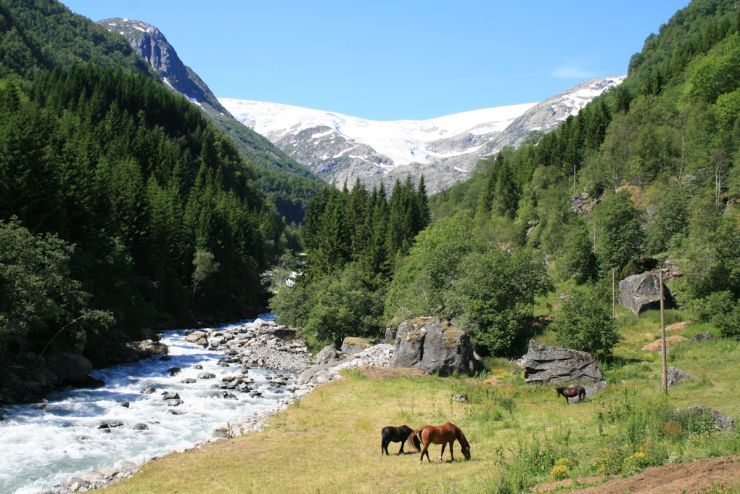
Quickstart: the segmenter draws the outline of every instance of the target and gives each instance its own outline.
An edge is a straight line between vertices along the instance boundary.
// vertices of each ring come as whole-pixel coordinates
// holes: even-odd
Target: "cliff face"
[[[210,113],[215,112],[229,114],[208,87],[197,74],[184,64],[173,47],[159,29],[147,23],[123,18],[111,18],[98,22],[111,32],[116,32],[124,37],[139,56],[145,60],[149,65],[162,79],[164,83]]]

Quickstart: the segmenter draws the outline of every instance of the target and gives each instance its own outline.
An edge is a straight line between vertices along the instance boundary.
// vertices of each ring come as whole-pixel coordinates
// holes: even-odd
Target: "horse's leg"
[[[404,447],[406,441],[404,440],[401,441],[401,446],[399,451],[398,454],[399,455],[403,453]]]
[[[428,452],[429,443],[426,443],[426,444],[422,442],[423,447],[421,455],[420,462],[424,463],[423,462],[423,459],[425,455],[426,455],[429,462],[431,463]]]
[[[450,449],[451,461],[454,462],[454,453],[453,449],[454,443],[454,438],[451,442],[450,440]]]
[[[385,439],[383,439],[381,447],[381,454],[385,453],[385,455],[389,455],[388,450],[387,448],[389,443],[390,442]]]
[[[444,452],[445,451],[446,443],[442,443],[442,446],[440,456],[440,461],[442,461]]]

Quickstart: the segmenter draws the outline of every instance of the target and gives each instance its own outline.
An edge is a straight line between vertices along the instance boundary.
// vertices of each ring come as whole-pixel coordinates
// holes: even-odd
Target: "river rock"
[[[167,406],[174,407],[181,405],[184,402],[178,397],[174,398],[166,399],[165,402]]]
[[[659,277],[649,271],[641,274],[630,276],[619,282],[619,301],[621,305],[627,308],[637,315],[646,310],[659,308]],[[668,288],[664,285],[664,290],[665,306],[668,307],[673,305],[671,296]]]
[[[523,357],[520,362],[525,369],[524,377],[526,382],[546,384],[574,382],[600,383],[604,381],[603,375],[595,359],[588,353],[566,348],[543,345],[534,340],[530,340],[528,351]]]
[[[432,317],[423,317],[402,322],[397,331],[394,354],[390,365],[394,367],[414,367],[429,373],[434,373],[444,376],[460,373],[470,374],[481,367],[481,363],[475,356],[468,334],[454,326],[448,320]]]
[[[200,339],[205,337],[206,335],[207,334],[203,331],[197,330],[188,334],[185,338],[186,341],[193,343],[197,343]]]
[[[356,337],[345,337],[343,341],[340,349],[344,354],[349,355],[353,355],[358,353],[366,349],[370,345],[370,341],[368,339]]]
[[[213,336],[209,338],[208,339],[208,346],[212,349],[214,349],[218,347],[223,344],[226,340],[225,339],[222,335],[216,335],[218,336]]]
[[[58,376],[60,380],[67,384],[76,384],[80,382],[84,382],[87,378],[89,373],[93,370],[93,366],[90,360],[81,355],[70,352],[63,352],[50,357],[47,361],[49,368]]]
[[[688,380],[692,379],[692,376],[688,373],[678,368],[672,367],[667,368],[667,382],[669,387],[680,384]]]
[[[297,333],[296,329],[290,328],[286,326],[280,325],[267,325],[260,328],[259,334],[262,335],[271,336],[285,340],[291,340],[295,338]]]
[[[144,423],[138,423],[133,426],[134,431],[135,430],[139,430],[140,431],[149,429],[148,425]]]
[[[137,358],[145,358],[157,355],[164,356],[168,354],[168,347],[163,343],[149,339],[135,341],[128,344],[129,348],[135,353]]]
[[[181,380],[181,383],[186,384],[192,384],[197,382],[198,381],[194,378],[186,378]]]
[[[162,393],[162,399],[166,401],[172,399],[180,399],[180,398],[179,394],[175,392],[166,391]]]
[[[170,376],[174,376],[180,373],[181,371],[182,370],[178,367],[173,367],[169,369],[167,371]]]
[[[141,391],[142,394],[151,394],[155,392],[156,390],[157,389],[153,386],[145,386]]]
[[[124,425],[122,421],[118,420],[105,420],[100,422],[98,429],[110,429],[122,426]]]
[[[202,372],[197,375],[198,380],[199,379],[213,379],[217,376],[215,374],[208,372]]]

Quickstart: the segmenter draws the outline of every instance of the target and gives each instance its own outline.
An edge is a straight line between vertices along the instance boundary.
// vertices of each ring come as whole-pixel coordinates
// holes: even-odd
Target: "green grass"
[[[347,371],[343,380],[324,386],[272,418],[264,431],[214,443],[186,453],[168,455],[146,465],[138,474],[109,488],[112,493],[189,492],[269,493],[274,492],[341,493],[352,492],[523,492],[538,483],[562,479],[634,474],[649,466],[714,456],[740,454],[740,433],[719,433],[673,413],[676,408],[700,402],[737,418],[740,414],[740,401],[735,391],[740,373],[740,342],[727,340],[680,344],[669,349],[669,365],[680,367],[696,377],[691,382],[672,388],[667,397],[660,392],[660,355],[642,352],[639,348],[656,338],[660,328],[656,312],[637,317],[620,312],[619,325],[623,338],[615,352],[615,361],[604,367],[608,385],[595,396],[580,404],[567,405],[548,387],[524,384],[520,371],[507,359],[487,359],[488,373],[474,378],[443,378],[377,371],[373,372]],[[418,455],[381,457],[379,430],[387,424],[417,426],[443,423],[449,420],[463,428],[472,446],[472,461],[463,462],[457,445],[455,463],[439,462],[439,446],[431,447],[432,465],[419,465]],[[684,334],[715,329],[703,324],[684,329]],[[687,315],[673,310],[667,318],[671,322],[685,319]],[[455,394],[467,394],[467,403],[452,400]]]

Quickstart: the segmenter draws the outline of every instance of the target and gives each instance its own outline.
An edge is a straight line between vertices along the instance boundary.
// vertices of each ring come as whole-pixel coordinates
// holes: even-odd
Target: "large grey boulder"
[[[317,354],[315,358],[315,364],[318,365],[329,363],[336,362],[340,359],[340,355],[338,351],[334,345],[330,344],[321,349]]]
[[[619,301],[621,305],[629,309],[636,315],[638,315],[645,310],[659,308],[660,301],[659,288],[659,277],[650,272],[646,272],[639,274],[630,276],[619,282]],[[664,284],[665,307],[672,306],[673,300],[667,287]]]
[[[525,381],[532,383],[551,384],[555,383],[572,382],[598,383],[605,381],[603,375],[595,359],[588,353],[566,348],[542,345],[532,339],[529,344],[528,351],[520,361],[525,369]]]
[[[430,317],[423,317],[402,322],[399,326],[397,331],[393,358],[391,362],[391,367],[413,367],[428,373],[434,373],[444,376],[461,373],[471,373],[480,368],[481,364],[474,354],[473,348],[468,334],[462,330],[454,326],[446,319]]]
[[[69,384],[81,383],[86,381],[89,373],[93,370],[93,366],[90,360],[81,355],[70,352],[63,352],[50,357],[47,361],[49,367],[58,377],[63,382]]]

